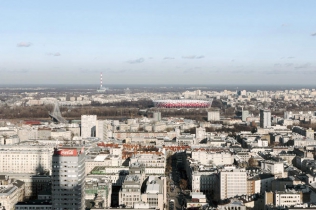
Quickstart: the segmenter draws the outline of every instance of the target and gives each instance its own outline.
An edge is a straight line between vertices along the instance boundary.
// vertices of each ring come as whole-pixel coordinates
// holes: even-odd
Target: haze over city
[[[97,84],[100,72],[103,72],[104,84],[256,84],[313,84],[316,72],[314,60],[316,43],[316,24],[313,18],[316,5],[316,1],[265,1],[260,3],[253,1],[171,1],[49,1],[33,1],[0,1],[0,84]]]

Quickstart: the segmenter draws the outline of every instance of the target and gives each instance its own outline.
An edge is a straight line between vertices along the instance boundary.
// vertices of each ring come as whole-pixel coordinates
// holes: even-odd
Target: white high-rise
[[[154,111],[153,116],[154,121],[161,121],[161,112],[155,112]]]
[[[112,128],[113,126],[111,125],[111,121],[109,120],[97,120],[96,133],[96,137],[98,138],[102,141],[104,141],[108,139],[108,137],[111,137]]]
[[[247,193],[247,175],[245,170],[239,169],[235,169],[233,170],[225,171],[221,171],[220,174],[220,199],[222,200],[227,198],[231,198],[238,195],[246,195]]]
[[[260,127],[263,128],[270,128],[271,126],[271,111],[267,109],[264,109],[260,110]]]
[[[82,115],[81,118],[81,137],[84,138],[95,137],[96,135],[97,117],[97,115]]]
[[[242,121],[245,122],[246,121],[248,116],[249,116],[249,111],[247,110],[243,110],[242,113]]]

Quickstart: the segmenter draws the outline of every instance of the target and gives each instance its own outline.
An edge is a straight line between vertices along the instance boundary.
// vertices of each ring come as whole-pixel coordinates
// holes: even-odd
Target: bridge
[[[59,123],[68,123],[68,121],[62,117],[59,107],[58,101],[56,101],[52,112],[49,112],[49,116],[51,117],[54,122]]]

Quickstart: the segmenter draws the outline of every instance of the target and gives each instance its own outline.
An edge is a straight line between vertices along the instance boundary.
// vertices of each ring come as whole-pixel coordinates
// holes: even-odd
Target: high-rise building
[[[242,120],[244,123],[249,115],[249,111],[247,110],[243,110],[242,113]]]
[[[85,208],[85,153],[83,148],[56,148],[53,155],[52,162],[52,205],[53,209],[60,210],[64,209],[79,210],[84,210]]]
[[[154,121],[161,121],[161,112],[155,112],[154,111],[153,116]]]
[[[215,110],[213,111],[209,111],[208,114],[208,121],[219,121],[220,119],[220,111],[219,110]]]
[[[267,128],[271,127],[271,111],[267,109],[264,109],[260,110],[260,127],[263,128]]]
[[[96,137],[100,139],[101,141],[105,141],[110,137],[112,136],[112,131],[113,127],[110,120],[97,120],[96,131]]]
[[[221,200],[234,197],[238,195],[246,195],[247,193],[247,175],[245,170],[239,169],[235,169],[233,170],[225,171],[221,171],[220,174],[220,198]]]
[[[284,118],[285,120],[289,119],[293,117],[293,113],[290,111],[285,111],[284,114]]]
[[[81,137],[84,138],[95,137],[96,135],[97,117],[97,115],[82,115],[81,118]]]
[[[196,128],[196,136],[195,134],[196,139],[198,142],[206,138],[206,132],[205,128],[199,127],[200,128]]]
[[[100,139],[102,142],[104,139],[104,132],[105,134],[104,129],[106,121],[104,120],[97,120],[96,131],[96,137]]]

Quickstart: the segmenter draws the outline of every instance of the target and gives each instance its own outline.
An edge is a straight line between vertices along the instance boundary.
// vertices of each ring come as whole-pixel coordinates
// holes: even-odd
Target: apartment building
[[[220,171],[219,175],[220,189],[220,198],[221,200],[234,197],[234,196],[241,195],[246,195],[247,193],[247,175],[245,170],[239,169],[234,169],[232,170],[224,170]]]
[[[97,120],[97,116],[95,115],[82,115],[81,118],[81,137],[84,138],[95,137],[96,135]]]
[[[221,165],[228,165],[233,164],[234,160],[234,158],[229,151],[219,151],[213,150],[215,151],[202,149],[197,149],[192,151],[192,159],[193,159],[199,162],[204,165],[210,164]]]

